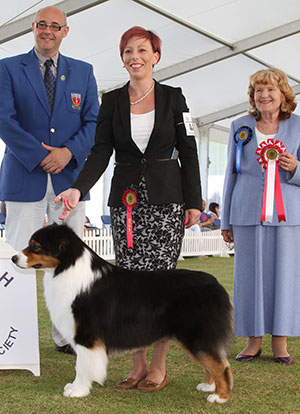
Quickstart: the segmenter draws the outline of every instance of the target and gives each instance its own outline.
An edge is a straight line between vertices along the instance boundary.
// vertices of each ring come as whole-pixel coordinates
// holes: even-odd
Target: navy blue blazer
[[[44,84],[36,54],[32,49],[29,53],[0,60],[0,137],[5,142],[6,147],[0,173],[0,199],[8,201],[34,202],[42,199],[45,195],[47,183],[47,175],[39,165],[49,152],[40,145],[42,141],[51,146],[58,147],[68,147],[74,156],[61,173],[51,175],[53,187],[56,194],[68,188],[73,183],[82,167],[94,141],[97,115],[99,107],[96,83],[91,65],[59,54],[55,100],[52,114],[50,110]],[[72,100],[72,93],[80,94],[80,104],[76,106]]]
[[[183,113],[188,112],[186,102],[180,88],[175,88],[155,82],[155,115],[154,126],[145,153],[141,152],[131,136],[130,111],[130,104],[128,90],[128,84],[120,88],[103,95],[102,102],[99,113],[94,146],[81,173],[72,187],[78,188],[83,196],[94,185],[106,168],[114,149],[116,156],[116,162],[108,204],[115,207],[122,206],[122,194],[130,185],[138,185],[142,175],[145,178],[151,204],[184,203],[186,209],[194,208],[201,209],[202,203],[200,177],[197,151],[195,138],[193,134],[187,131],[183,118]],[[175,147],[178,151],[179,157],[172,157]]]
[[[225,230],[232,228],[232,225],[256,225],[260,224],[261,213],[264,189],[264,183],[266,171],[256,160],[260,157],[255,153],[258,146],[255,131],[256,125],[256,121],[254,117],[250,115],[246,115],[232,122],[228,146],[228,152],[227,167],[225,175],[224,188],[222,204],[222,213],[221,228]],[[274,140],[279,139],[285,146],[288,152],[294,155],[298,161],[298,165],[296,170],[294,176],[278,167],[286,218],[286,222],[278,222],[275,200],[274,201],[274,212],[273,223],[263,223],[263,225],[300,225],[300,215],[298,209],[300,205],[300,168],[299,164],[300,156],[300,116],[292,114],[290,118],[279,123],[279,129]],[[234,140],[234,133],[240,126],[247,126],[251,128],[253,135],[251,140],[247,144],[243,145],[241,163],[241,174],[237,174],[235,171],[236,144]]]

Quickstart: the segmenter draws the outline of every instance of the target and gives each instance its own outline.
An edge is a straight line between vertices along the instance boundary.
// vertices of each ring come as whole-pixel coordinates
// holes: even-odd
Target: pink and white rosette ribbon
[[[278,221],[286,221],[284,208],[282,196],[280,180],[278,168],[278,158],[280,154],[286,151],[286,148],[280,140],[267,139],[269,140],[260,143],[255,153],[260,156],[257,160],[266,170],[263,201],[260,222],[268,222],[272,223],[273,219],[274,201],[274,195],[276,204],[278,217]]]

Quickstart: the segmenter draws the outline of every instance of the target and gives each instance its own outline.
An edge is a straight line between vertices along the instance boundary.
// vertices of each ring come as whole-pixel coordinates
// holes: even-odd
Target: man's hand
[[[43,160],[40,165],[46,173],[57,174],[61,172],[70,161],[72,158],[72,154],[70,150],[66,147],[61,148],[49,146],[42,142],[42,146],[50,152]]]

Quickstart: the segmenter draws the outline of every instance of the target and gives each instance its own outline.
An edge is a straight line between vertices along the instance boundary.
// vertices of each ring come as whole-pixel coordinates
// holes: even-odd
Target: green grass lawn
[[[289,350],[295,360],[291,366],[282,366],[273,362],[269,336],[265,337],[263,343],[263,354],[257,361],[250,363],[236,362],[234,356],[244,347],[245,339],[236,337],[228,355],[234,375],[234,391],[231,399],[224,405],[212,405],[206,402],[207,394],[196,392],[196,385],[204,380],[204,372],[200,366],[189,358],[176,343],[172,343],[167,361],[170,384],[161,391],[153,393],[142,393],[135,390],[118,390],[114,387],[118,381],[128,375],[132,367],[131,354],[113,357],[110,363],[105,388],[95,384],[89,396],[77,399],[64,398],[62,394],[64,385],[74,380],[75,357],[55,352],[51,336],[51,326],[43,297],[41,276],[38,276],[38,297],[41,376],[36,378],[29,371],[0,371],[0,414],[38,414],[90,413],[119,414],[171,414],[176,413],[189,414],[193,413],[268,414],[300,414],[300,388],[299,381],[300,375],[299,342],[297,338],[289,338]],[[231,295],[232,291],[233,257],[229,258],[199,258],[187,259],[179,263],[178,267],[203,270],[214,274]],[[152,348],[149,348],[148,353],[151,359]]]

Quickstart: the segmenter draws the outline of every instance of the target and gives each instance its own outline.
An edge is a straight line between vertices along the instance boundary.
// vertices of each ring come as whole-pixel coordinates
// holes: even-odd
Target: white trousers
[[[79,237],[83,238],[84,225],[85,219],[85,202],[80,202],[76,208],[72,210],[68,218],[62,221],[59,217],[62,211],[62,202],[54,204],[55,195],[51,181],[50,175],[48,173],[48,182],[45,197],[41,200],[37,202],[18,202],[6,201],[6,218],[5,229],[7,242],[18,252],[26,247],[31,236],[35,231],[42,227],[47,216],[48,224],[55,222],[58,224],[68,224],[76,233]],[[52,329],[52,336],[56,345],[63,346],[67,344],[67,342],[53,324]]]
[[[20,202],[6,201],[6,221],[5,225],[6,233],[6,240],[15,250],[20,251],[26,247],[31,236],[35,231],[42,227],[47,216],[48,224],[55,222],[58,224],[67,224],[76,232],[78,236],[82,238],[83,236],[85,217],[85,202],[80,202],[76,208],[72,210],[69,216],[66,220],[60,220],[59,217],[62,211],[62,202],[54,204],[55,195],[51,181],[50,175],[48,173],[48,182],[45,196],[42,200],[35,202]]]

